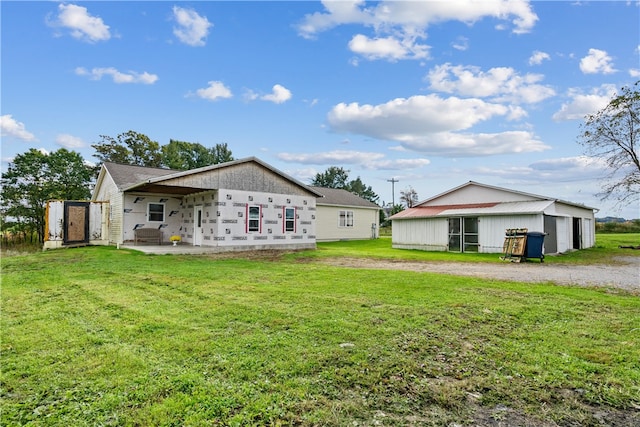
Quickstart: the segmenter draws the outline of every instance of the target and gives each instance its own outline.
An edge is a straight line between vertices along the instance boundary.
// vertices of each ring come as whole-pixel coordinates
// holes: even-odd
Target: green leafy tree
[[[640,160],[638,150],[640,142],[640,92],[638,88],[640,80],[633,87],[623,87],[620,93],[611,100],[607,106],[594,114],[588,115],[581,129],[579,140],[586,150],[586,154],[604,160],[610,171],[603,183],[600,195],[603,200],[608,199],[616,200],[620,205],[627,205],[640,200]]]
[[[77,153],[63,149],[47,154],[35,149],[31,149],[26,153],[17,155],[6,172],[2,174],[1,208],[3,217],[13,219],[13,225],[25,233],[36,233],[40,243],[44,238],[44,211],[46,202],[53,199],[74,200],[82,200],[90,197],[90,184],[92,177],[92,169],[84,164],[83,158]]]
[[[355,180],[349,181],[349,170],[345,170],[344,168],[332,166],[322,173],[317,173],[311,183],[311,185],[320,187],[342,189],[346,190],[374,203],[377,203],[379,196],[373,191],[371,186],[366,186],[358,176]]]
[[[221,144],[217,144],[213,147],[209,148],[213,158],[213,162],[209,164],[218,164],[234,160],[232,152],[228,147],[226,142]]]
[[[346,189],[351,192],[361,197],[374,203],[378,203],[379,196],[373,191],[371,186],[367,186],[362,182],[359,176],[354,180],[350,181],[347,185]]]
[[[162,153],[159,142],[151,140],[147,135],[130,130],[130,131],[120,134],[115,138],[104,135],[100,135],[101,141],[91,146],[98,152],[94,156],[98,158],[100,162],[113,162],[134,165],[152,167],[160,167],[162,162]]]
[[[228,149],[227,144],[217,144],[209,149],[201,144],[175,140],[171,139],[170,142],[162,147],[162,165],[171,169],[182,170],[188,170],[225,162],[233,160],[232,151]]]
[[[344,169],[345,168],[332,166],[322,173],[317,173],[313,180],[310,185],[327,188],[346,189],[349,171]]]

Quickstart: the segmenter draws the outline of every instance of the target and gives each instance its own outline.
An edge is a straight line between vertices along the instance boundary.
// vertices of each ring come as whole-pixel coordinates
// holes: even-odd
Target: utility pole
[[[395,207],[395,195],[394,184],[400,181],[393,178],[389,180],[386,181],[392,183],[392,209],[396,208]]]

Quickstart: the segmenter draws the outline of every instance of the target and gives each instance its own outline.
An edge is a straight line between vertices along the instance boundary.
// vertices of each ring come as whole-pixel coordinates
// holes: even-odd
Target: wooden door
[[[72,244],[89,243],[89,202],[64,202],[64,208],[65,212],[64,219],[64,244]]]

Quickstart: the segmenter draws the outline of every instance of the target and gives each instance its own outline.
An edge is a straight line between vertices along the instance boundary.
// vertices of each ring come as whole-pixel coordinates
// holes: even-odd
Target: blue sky
[[[412,187],[423,200],[471,180],[576,202],[601,209],[596,216],[640,217],[638,205],[620,209],[595,197],[604,172],[601,162],[587,158],[577,141],[583,117],[604,107],[619,89],[640,80],[640,7],[638,2],[492,1],[407,2],[313,1],[279,2],[148,2],[0,2],[2,40],[1,91],[2,171],[15,155],[33,148],[54,151],[62,147],[80,152],[88,162],[96,162],[91,144],[100,142],[100,135],[114,136],[133,129],[164,145],[172,138],[210,146],[226,142],[236,158],[255,156],[306,183],[332,165],[343,167],[372,187],[384,203],[392,202],[391,178],[395,178],[395,202],[401,190]]]

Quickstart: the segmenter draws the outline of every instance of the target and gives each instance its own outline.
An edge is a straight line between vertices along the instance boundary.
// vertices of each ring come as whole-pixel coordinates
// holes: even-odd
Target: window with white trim
[[[153,222],[164,222],[165,214],[165,203],[148,203],[147,215],[148,221]]]
[[[248,232],[256,232],[260,231],[260,206],[250,206],[248,210],[249,210],[248,219]]]
[[[340,211],[339,212],[339,227],[353,227],[354,225],[354,218],[353,211],[342,210]]]
[[[295,208],[285,208],[285,231],[290,232],[295,232]]]

